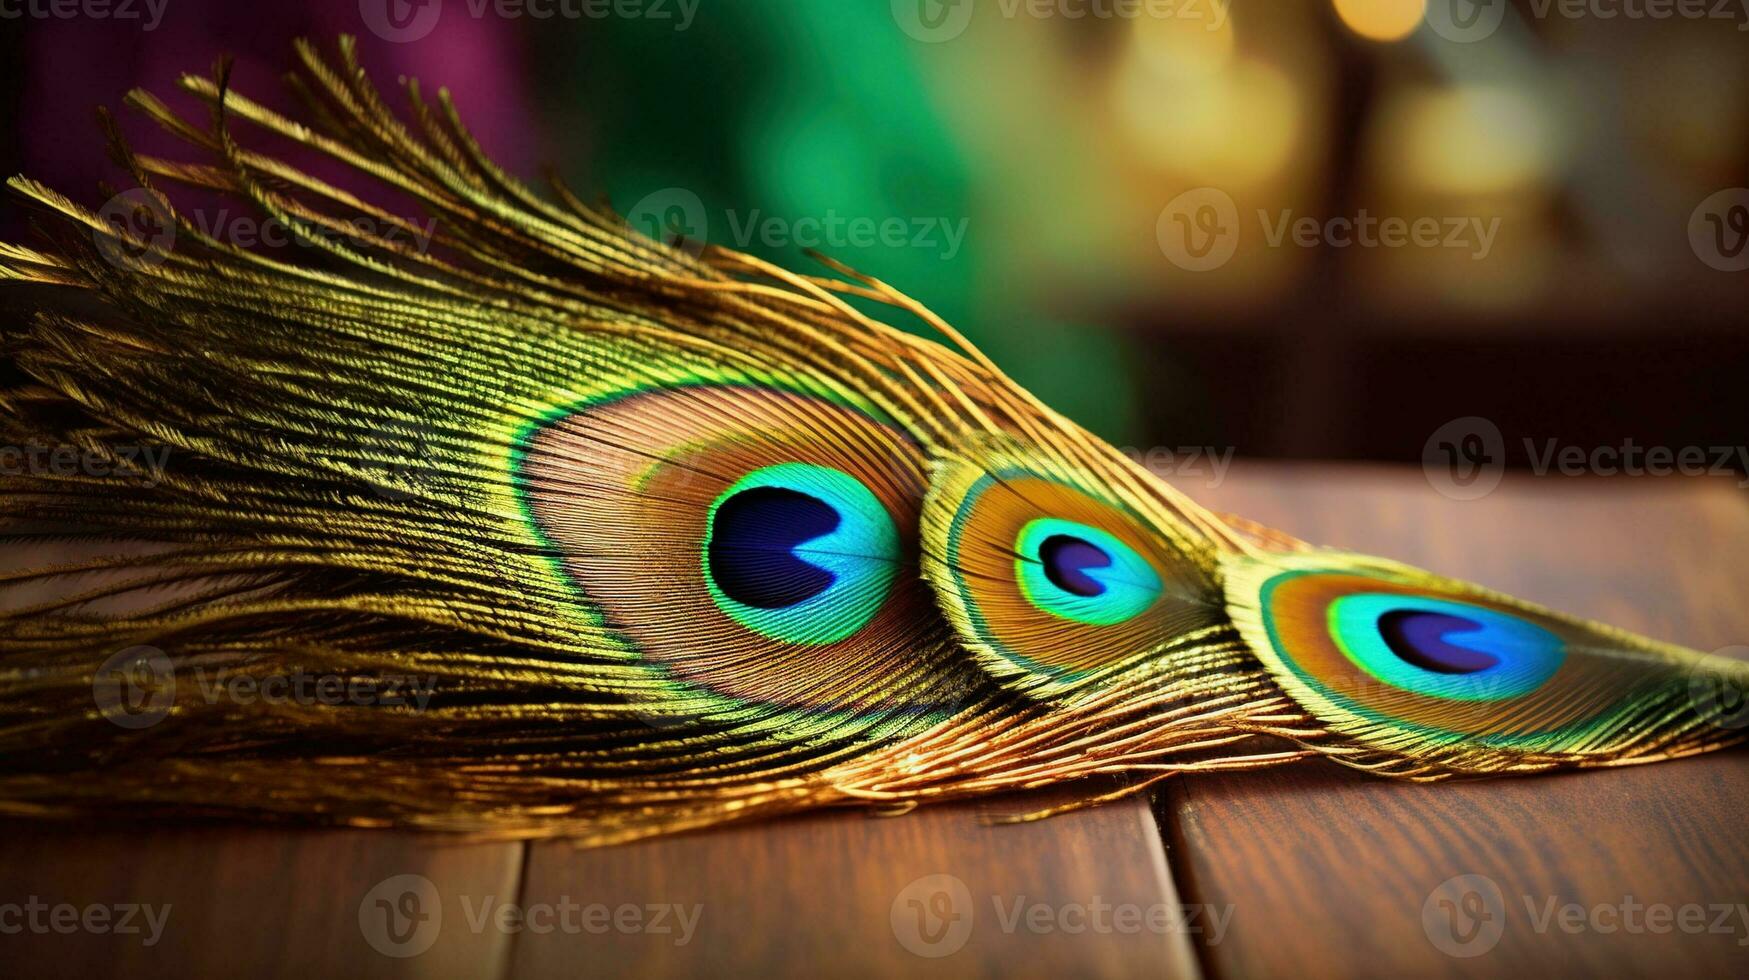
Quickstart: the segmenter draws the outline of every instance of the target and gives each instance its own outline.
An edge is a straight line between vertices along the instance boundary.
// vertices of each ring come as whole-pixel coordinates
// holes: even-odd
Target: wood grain
[[[252,827],[106,828],[52,827],[14,822],[0,825],[0,904],[110,908],[102,928],[59,932],[51,910],[35,913],[41,929],[16,912],[0,916],[0,973],[37,977],[227,977],[239,975],[307,980],[313,977],[367,977],[475,980],[500,976],[509,951],[509,936],[490,929],[468,929],[462,897],[515,894],[523,849],[519,843],[459,846],[409,834]],[[152,906],[162,924],[161,931],[121,932],[123,906]],[[430,933],[415,932],[413,921],[389,922],[374,900],[389,900],[391,912],[437,917]],[[436,892],[416,907],[402,903],[410,878],[424,878]],[[147,921],[142,911],[131,920],[142,928]],[[397,945],[395,931],[410,941]]]
[[[806,976],[881,977],[1150,977],[1174,980],[1197,975],[1187,929],[1177,929],[1177,903],[1155,823],[1140,798],[1035,823],[991,827],[981,816],[1017,814],[1064,798],[1030,794],[979,803],[928,806],[898,818],[837,811],[606,850],[585,851],[547,842],[533,847],[523,894],[525,904],[556,904],[563,895],[578,903],[682,904],[697,909],[697,933],[683,944],[676,935],[613,930],[602,934],[518,935],[512,974],[521,977],[574,977],[583,963],[617,977]]]
[[[1226,941],[1202,946],[1205,968],[1216,977],[1449,975],[1652,976],[1737,973],[1749,953],[1749,758],[1738,752],[1659,765],[1528,778],[1419,786],[1376,780],[1329,765],[1195,777],[1170,788],[1162,799],[1178,881],[1188,899],[1234,907]],[[1704,650],[1749,642],[1749,606],[1740,599],[1749,570],[1749,505],[1727,482],[1510,479],[1484,499],[1457,502],[1440,496],[1412,469],[1247,467],[1226,484],[1200,493],[1204,502],[1276,525],[1311,541],[1381,553]]]

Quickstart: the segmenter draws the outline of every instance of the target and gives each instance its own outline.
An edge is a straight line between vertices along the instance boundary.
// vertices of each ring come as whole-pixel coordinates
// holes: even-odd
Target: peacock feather
[[[182,84],[211,108],[203,126],[142,91],[128,101],[192,148],[197,163],[136,154],[110,125],[112,149],[136,182],[99,215],[24,177],[10,184],[39,213],[39,246],[0,246],[0,273],[22,314],[6,324],[0,445],[67,447],[124,471],[140,455],[165,465],[132,482],[49,466],[9,471],[0,513],[10,545],[61,548],[64,563],[4,571],[0,590],[0,811],[13,814],[230,815],[611,841],[822,805],[890,807],[1122,773],[1136,786],[1177,772],[1262,766],[1317,755],[1386,775],[1418,779],[1650,761],[1701,752],[1742,739],[1693,684],[1749,682],[1745,669],[1382,560],[1313,548],[1245,522],[1211,514],[1035,399],[918,302],[827,260],[830,276],[800,275],[727,249],[648,239],[558,185],[545,197],[497,169],[463,127],[448,97],[406,82],[407,112],[392,112],[343,39],[332,58],[300,44],[302,123],[229,90],[226,67]],[[219,195],[299,233],[294,257],[241,248],[204,233],[175,203],[186,194]],[[212,692],[310,675],[378,697],[246,699]],[[348,177],[333,183],[293,164],[274,145],[312,150]],[[877,307],[936,331],[938,344],[868,315]],[[415,210],[434,222],[428,248],[410,245]],[[420,699],[379,696],[411,677]]]

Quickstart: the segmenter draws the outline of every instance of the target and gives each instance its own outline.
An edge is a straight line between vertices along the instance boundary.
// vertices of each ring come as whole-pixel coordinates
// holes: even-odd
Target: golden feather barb
[[[1275,764],[1316,753],[1409,778],[1630,761],[1710,749],[1740,734],[1674,699],[1692,657],[1396,567],[1313,551],[1265,528],[1212,515],[1030,396],[919,302],[827,260],[832,276],[801,276],[732,250],[649,240],[557,184],[545,198],[491,164],[440,89],[434,105],[409,81],[405,119],[390,111],[343,38],[332,61],[301,43],[295,85],[314,123],[292,121],[229,89],[225,68],[181,83],[212,108],[204,127],[139,91],[128,102],[205,157],[194,164],[134,154],[110,125],[111,148],[138,184],[95,213],[26,178],[10,185],[43,214],[44,247],[0,246],[0,280],[33,285],[27,317],[8,329],[0,445],[80,459],[5,476],[0,516],[13,546],[61,549],[66,561],[0,572],[0,811],[18,814],[240,815],[609,842],[818,805],[899,805],[1119,773],[1150,780],[1175,772]],[[1580,669],[1577,720],[1537,710],[1441,709],[1438,690],[1482,705],[1506,687],[1408,690],[1425,678],[1281,637],[1305,626],[1305,592],[1284,619],[1268,597],[1287,573],[1326,576],[1320,596],[1364,615],[1370,594],[1415,594],[1424,606],[1391,609],[1433,654],[1455,658],[1432,616],[1534,620],[1580,668],[1599,653],[1654,667],[1625,681]],[[298,247],[274,253],[215,239],[175,205],[186,193],[219,194],[294,232]],[[1514,645],[1488,682],[1511,686],[1556,656],[1490,619]],[[351,173],[344,188],[250,144],[290,144]],[[858,303],[913,317],[949,347],[872,319]]]

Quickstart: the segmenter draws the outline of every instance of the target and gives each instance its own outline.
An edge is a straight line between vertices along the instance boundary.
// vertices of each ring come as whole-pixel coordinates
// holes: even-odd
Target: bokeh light
[[[1221,181],[1227,188],[1257,183],[1278,173],[1290,158],[1300,130],[1300,99],[1285,73],[1260,59],[1242,58],[1225,70],[1197,79],[1176,79],[1159,74],[1143,59],[1130,59],[1116,73],[1114,94],[1116,110],[1135,146],[1158,168],[1206,182]]]
[[[1426,0],[1334,0],[1335,9],[1346,26],[1364,38],[1384,42],[1398,41],[1413,33],[1421,22],[1426,12]]]
[[[1381,111],[1380,130],[1394,147],[1395,158],[1405,177],[1434,192],[1458,195],[1478,195],[1505,192],[1548,177],[1555,165],[1557,139],[1545,111],[1527,93],[1503,86],[1476,85],[1447,88],[1413,88],[1398,95]]]

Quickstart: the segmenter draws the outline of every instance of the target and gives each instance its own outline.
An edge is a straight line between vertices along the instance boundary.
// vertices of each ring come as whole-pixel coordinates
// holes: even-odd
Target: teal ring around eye
[[[1114,625],[1132,619],[1152,607],[1163,591],[1163,582],[1151,563],[1116,536],[1097,527],[1056,518],[1036,518],[1023,525],[1015,540],[1015,572],[1021,593],[1036,607],[1050,615],[1089,625]],[[1080,578],[1096,583],[1100,590],[1096,595],[1080,595],[1053,581],[1043,550],[1052,538],[1069,539],[1103,553],[1109,564],[1076,568]]]
[[[843,471],[822,466],[793,462],[764,467],[747,473],[721,493],[709,507],[701,550],[704,578],[715,605],[741,625],[774,639],[795,644],[822,645],[840,642],[866,626],[883,607],[897,577],[903,556],[899,534],[887,509],[863,483]],[[789,542],[766,553],[778,562],[797,563],[828,575],[831,583],[805,600],[777,607],[752,605],[733,598],[712,576],[711,547],[719,512],[733,497],[764,488],[789,491],[828,507],[837,517],[836,525],[810,539]],[[767,564],[754,553],[742,556],[756,565]]]
[[[1331,604],[1327,614],[1328,631],[1343,655],[1374,678],[1390,686],[1421,695],[1465,701],[1496,701],[1521,697],[1537,689],[1558,670],[1566,658],[1565,642],[1553,632],[1519,617],[1474,604],[1394,593],[1379,592],[1346,594]],[[1449,632],[1446,643],[1492,656],[1497,663],[1485,669],[1464,673],[1439,673],[1407,662],[1392,649],[1380,632],[1381,617],[1397,612],[1420,612],[1453,617],[1473,624],[1475,628]]]

